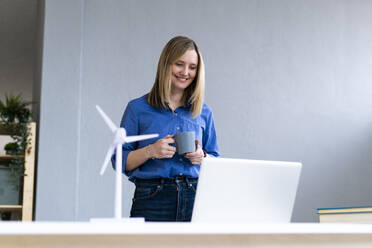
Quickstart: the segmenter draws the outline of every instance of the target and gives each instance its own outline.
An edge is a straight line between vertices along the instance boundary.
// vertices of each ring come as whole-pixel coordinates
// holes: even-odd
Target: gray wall
[[[204,55],[207,85],[206,100],[214,111],[222,156],[253,159],[299,161],[304,164],[293,216],[294,221],[316,221],[315,208],[321,207],[371,204],[369,190],[372,186],[370,179],[372,158],[372,130],[371,69],[372,62],[371,1],[314,1],[310,0],[264,1],[98,1],[57,1],[45,0],[45,24],[41,97],[41,124],[36,214],[36,220],[86,220],[92,217],[109,217],[113,215],[113,173],[111,169],[101,178],[98,173],[112,135],[96,112],[94,105],[99,104],[117,124],[128,101],[149,91],[154,79],[157,62],[162,48],[169,39],[180,34],[189,36],[197,41]],[[127,182],[124,186],[124,211],[128,214],[133,186]]]

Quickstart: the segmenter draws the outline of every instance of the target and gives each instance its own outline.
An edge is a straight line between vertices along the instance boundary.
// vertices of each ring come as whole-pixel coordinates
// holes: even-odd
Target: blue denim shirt
[[[123,146],[123,165],[125,165],[130,152],[156,142],[158,139],[181,132],[190,131],[195,131],[195,136],[206,153],[215,157],[219,156],[217,139],[212,110],[204,103],[201,114],[194,118],[190,112],[190,106],[182,106],[176,109],[174,112],[170,109],[161,109],[150,106],[147,101],[148,94],[129,102],[122,118],[120,126],[125,128],[128,136],[158,133],[160,137],[131,143],[125,143]],[[150,159],[137,168],[131,171],[122,171],[128,176],[130,181],[135,181],[135,178],[147,179],[154,178],[170,178],[181,175],[194,178],[199,177],[200,165],[192,165],[188,159],[181,155],[175,154],[172,158],[160,159]],[[112,163],[115,169],[115,156],[112,156]]]

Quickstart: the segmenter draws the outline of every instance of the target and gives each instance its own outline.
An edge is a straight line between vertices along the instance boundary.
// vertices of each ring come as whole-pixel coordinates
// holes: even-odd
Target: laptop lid
[[[263,161],[259,160],[232,159],[225,158],[205,158],[201,167],[195,200],[192,218],[192,222],[290,222],[299,180],[302,164],[295,162]]]

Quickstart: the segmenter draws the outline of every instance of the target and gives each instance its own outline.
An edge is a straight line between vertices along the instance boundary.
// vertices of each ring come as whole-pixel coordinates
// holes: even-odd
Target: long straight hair
[[[203,59],[198,47],[194,41],[184,36],[178,36],[171,39],[164,47],[158,62],[158,66],[155,81],[148,97],[148,102],[151,106],[163,109],[168,109],[167,105],[170,101],[170,97],[172,81],[171,82],[172,72],[172,65],[189,50],[195,50],[198,56],[197,72],[193,81],[185,90],[182,98],[183,102],[191,106],[190,112],[191,112],[194,119],[201,112],[204,100],[205,82],[205,76]]]

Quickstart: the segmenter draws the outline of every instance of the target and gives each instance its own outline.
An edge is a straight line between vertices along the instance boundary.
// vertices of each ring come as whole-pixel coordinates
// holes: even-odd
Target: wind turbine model
[[[115,135],[113,143],[109,148],[107,153],[102,167],[100,173],[102,176],[105,171],[110,161],[112,155],[116,147],[116,174],[115,197],[115,220],[122,220],[122,171],[123,167],[122,162],[122,146],[124,143],[128,143],[158,137],[158,134],[154,134],[134,136],[126,136],[126,130],[123,128],[118,128],[111,120],[103,111],[97,104],[96,107],[98,111],[104,120],[111,130]]]

